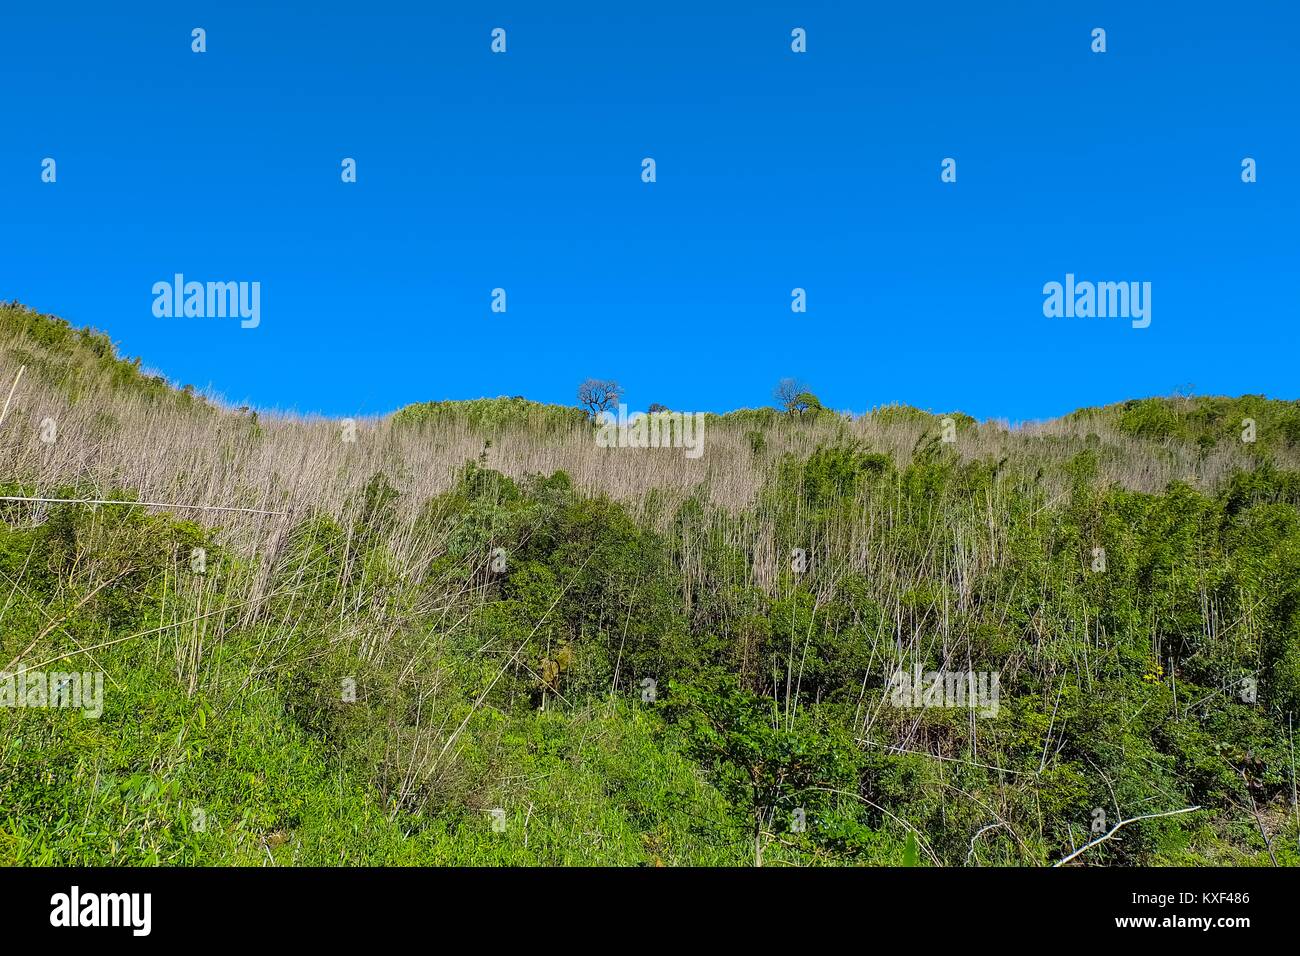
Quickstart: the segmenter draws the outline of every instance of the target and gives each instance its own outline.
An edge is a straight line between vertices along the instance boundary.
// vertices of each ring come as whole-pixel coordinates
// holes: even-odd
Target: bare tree
[[[788,377],[781,379],[773,391],[773,396],[784,411],[790,412],[794,411],[799,397],[808,391],[807,386],[796,379]]]
[[[577,396],[579,404],[586,408],[593,419],[597,418],[601,412],[608,411],[617,405],[622,395],[622,390],[617,382],[610,380],[587,379],[578,387]]]
[[[815,395],[809,390],[807,385],[793,378],[783,378],[774,389],[773,395],[787,413],[800,415],[810,411],[818,411],[822,409],[822,405]]]

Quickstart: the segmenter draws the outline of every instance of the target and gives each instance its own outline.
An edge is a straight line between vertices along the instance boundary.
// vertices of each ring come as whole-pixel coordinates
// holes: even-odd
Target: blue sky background
[[[830,407],[861,410],[889,401],[1019,420],[1173,390],[1300,399],[1296,368],[1300,19],[1295,2],[1223,3],[1044,2],[814,3],[360,3],[177,2],[6,4],[1,14],[0,295],[99,329],[174,381],[213,386],[234,402],[339,415],[382,413],[413,401],[504,395],[567,403],[586,376],[620,380],[630,405],[716,411],[765,404],[782,375],[805,379]],[[179,271],[189,279],[261,281],[262,326],[244,331],[236,319],[155,319],[151,286]],[[1151,281],[1153,322],[1044,319],[1042,285],[1072,272],[1081,279]],[[1258,160],[1259,183],[1240,182],[1242,157]],[[359,183],[340,182],[342,157],[356,157]],[[790,30],[808,30],[808,54],[790,52]],[[940,182],[940,160],[958,159],[958,183]],[[1090,52],[1090,29],[1107,29],[1108,53]],[[208,53],[190,52],[192,27],[208,30]],[[808,313],[791,313],[790,290],[807,288]],[[508,30],[508,53],[492,55],[489,32]],[[490,290],[507,289],[509,312],[490,312]],[[640,182],[642,157],[657,159],[658,183]],[[58,160],[58,183],[39,181],[44,156]]]

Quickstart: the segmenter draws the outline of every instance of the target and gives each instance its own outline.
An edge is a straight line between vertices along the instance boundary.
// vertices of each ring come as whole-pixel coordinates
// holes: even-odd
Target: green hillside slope
[[[25,864],[990,865],[1295,865],[1299,862],[1293,729],[1300,707],[1300,493],[1294,403],[1253,397],[1144,399],[1018,428],[890,405],[863,416],[752,410],[708,418],[698,460],[675,448],[602,448],[582,412],[515,398],[413,405],[383,419],[348,422],[232,410],[191,397],[118,358],[106,339],[11,304],[0,308],[0,377],[5,391],[26,366],[0,431],[0,498],[0,517],[0,862]],[[1149,816],[1084,849],[1121,820]]]

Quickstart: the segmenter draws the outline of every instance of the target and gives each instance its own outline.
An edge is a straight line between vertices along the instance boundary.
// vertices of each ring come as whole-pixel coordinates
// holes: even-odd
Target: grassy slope
[[[1254,814],[1257,808],[1279,863],[1297,863],[1287,719],[1300,699],[1300,480],[1295,472],[1297,404],[1249,398],[1151,399],[1082,412],[1008,456],[960,455],[927,437],[936,420],[914,409],[884,408],[865,438],[831,416],[799,423],[761,410],[721,416],[757,475],[755,499],[723,514],[705,493],[632,509],[577,486],[566,475],[527,479],[470,463],[442,493],[417,497],[399,473],[372,476],[339,507],[294,515],[272,547],[227,547],[228,528],[128,507],[0,505],[1,657],[32,666],[89,648],[50,667],[102,668],[109,676],[103,717],[34,709],[0,710],[0,862],[219,863],[741,864],[753,861],[753,809],[737,775],[754,757],[807,778],[804,790],[779,792],[763,831],[766,863],[903,863],[909,827],[922,835],[922,862],[1002,864],[1048,863],[1084,840],[1096,807],[1137,814],[1201,803],[1206,812],[1138,825],[1091,857],[1109,863],[1270,863]],[[118,360],[105,340],[17,307],[0,307],[7,371],[20,362],[43,386],[128,421],[124,403],[145,402],[162,417],[225,415]],[[909,660],[1001,670],[1003,716],[975,727],[960,713],[882,707],[878,658],[902,638]],[[461,428],[493,437],[537,431],[557,442],[575,425],[572,410],[511,399],[412,406],[393,425],[438,437]],[[1258,420],[1259,441],[1209,488],[1176,484],[1152,494],[1101,479],[1106,462],[1169,455],[1179,468],[1220,457],[1245,416]],[[9,489],[135,495],[129,475],[58,485],[21,453]],[[794,541],[822,558],[799,577],[778,557],[767,578],[751,570]],[[791,834],[783,821],[796,804],[809,810],[809,831]],[[191,574],[187,557],[195,545],[209,547],[209,571]],[[1259,700],[1247,704],[1234,688],[1248,674],[1259,678]],[[1107,547],[1107,574],[1089,574],[1091,547]],[[659,701],[641,701],[643,676],[659,681]],[[496,547],[509,557],[505,573],[490,571]],[[492,809],[505,810],[506,832],[492,832]]]

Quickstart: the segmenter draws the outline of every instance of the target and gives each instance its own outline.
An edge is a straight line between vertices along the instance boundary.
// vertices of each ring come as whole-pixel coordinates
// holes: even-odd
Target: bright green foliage
[[[579,409],[530,401],[520,397],[494,399],[483,399],[418,403],[407,406],[394,413],[393,420],[396,424],[415,426],[432,426],[449,422],[462,423],[474,430],[489,434],[508,428],[525,428],[540,435],[586,425],[588,419],[586,413]]]
[[[0,338],[15,364],[26,365],[29,373],[59,384],[76,401],[104,385],[117,392],[144,397],[148,400],[181,409],[203,410],[210,407],[195,395],[192,386],[174,390],[164,378],[141,371],[141,360],[119,358],[109,337],[90,328],[76,329],[63,319],[41,313],[15,302],[0,302]]]

